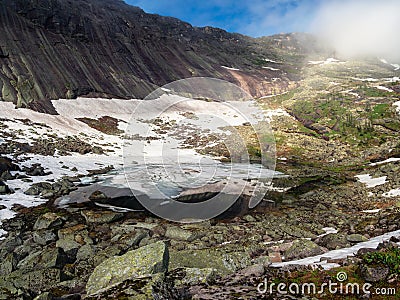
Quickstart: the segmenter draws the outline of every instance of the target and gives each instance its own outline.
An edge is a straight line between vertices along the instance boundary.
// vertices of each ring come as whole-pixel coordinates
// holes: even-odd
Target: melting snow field
[[[51,115],[40,113],[27,109],[16,109],[12,103],[0,102],[0,118],[7,127],[2,130],[5,134],[18,134],[17,141],[24,143],[30,143],[39,138],[45,138],[54,134],[59,137],[76,136],[83,141],[110,151],[105,155],[88,154],[84,155],[76,154],[62,156],[57,153],[53,156],[43,156],[28,153],[20,156],[23,160],[21,167],[40,163],[46,172],[52,171],[52,175],[42,176],[32,176],[33,183],[26,183],[19,179],[7,181],[7,185],[16,192],[10,195],[2,195],[0,202],[7,208],[0,211],[0,220],[10,218],[15,215],[11,208],[15,203],[28,207],[36,206],[47,200],[23,194],[31,184],[48,180],[57,180],[65,176],[87,175],[88,171],[111,165],[122,172],[108,179],[107,184],[127,187],[123,166],[124,161],[123,154],[124,145],[133,151],[126,156],[134,162],[130,169],[136,183],[134,187],[146,194],[148,183],[149,166],[159,183],[159,187],[176,196],[175,187],[164,183],[173,178],[178,182],[196,179],[202,182],[220,180],[225,177],[231,177],[239,180],[251,177],[257,178],[261,175],[271,177],[274,173],[266,172],[261,165],[248,165],[243,169],[244,164],[235,168],[227,167],[216,158],[197,153],[194,149],[182,147],[182,139],[206,129],[229,136],[230,132],[220,127],[241,125],[251,119],[260,117],[259,112],[253,103],[238,102],[224,103],[178,98],[169,99],[145,100],[128,100],[81,98],[74,100],[55,100],[51,102],[59,115]],[[113,117],[119,121],[118,128],[125,132],[121,135],[110,135],[97,131],[76,118],[86,118],[97,119],[104,116]],[[157,116],[164,122],[175,122],[183,132],[161,133],[160,127],[152,123]],[[266,119],[287,114],[285,110],[268,110],[265,114]],[[141,137],[125,140],[123,134],[135,134]],[[197,117],[191,118],[184,114],[192,111]],[[0,143],[5,143],[9,137],[1,137]],[[179,158],[179,165],[175,165],[177,154]],[[168,108],[160,114],[160,107]],[[23,122],[27,119],[36,124]],[[155,139],[143,140],[149,136]],[[205,130],[204,135],[209,134]]]

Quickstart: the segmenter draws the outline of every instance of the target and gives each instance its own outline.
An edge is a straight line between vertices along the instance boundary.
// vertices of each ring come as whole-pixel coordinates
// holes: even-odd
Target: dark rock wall
[[[144,97],[157,86],[179,79],[195,76],[209,76],[221,78],[239,84],[254,95],[260,96],[269,93],[272,89],[272,84],[269,79],[278,75],[253,63],[262,56],[270,53],[269,47],[255,47],[255,39],[209,27],[196,28],[178,19],[147,14],[137,7],[130,6],[119,0],[0,0],[0,100],[14,102],[19,107],[29,107],[39,111],[55,113],[49,99],[74,98],[81,95],[124,98]],[[239,68],[242,72],[233,72],[220,67],[224,65]],[[285,86],[286,78],[280,84]]]

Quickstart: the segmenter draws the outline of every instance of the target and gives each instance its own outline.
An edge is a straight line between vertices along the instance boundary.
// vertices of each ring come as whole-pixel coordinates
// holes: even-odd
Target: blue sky
[[[231,32],[237,32],[256,37],[284,32],[307,32],[319,6],[324,0],[301,0],[297,1],[289,0],[183,0],[124,0],[129,4],[141,7],[145,11],[151,13],[155,13],[166,16],[172,16],[188,22],[195,26],[212,26],[222,28]]]

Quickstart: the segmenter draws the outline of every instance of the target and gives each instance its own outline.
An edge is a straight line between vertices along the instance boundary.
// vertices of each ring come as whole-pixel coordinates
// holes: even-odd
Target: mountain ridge
[[[1,0],[0,8],[0,100],[14,102],[17,107],[27,107],[41,112],[56,113],[49,100],[63,98],[75,98],[79,96],[89,96],[126,99],[133,98],[142,98],[157,87],[179,79],[202,76],[224,79],[239,85],[256,97],[260,97],[278,91],[286,90],[292,80],[298,79],[298,72],[290,72],[298,62],[294,60],[288,64],[284,63],[279,65],[279,70],[268,69],[269,62],[263,59],[267,57],[275,59],[280,51],[272,38],[257,39],[211,27],[194,27],[187,23],[175,18],[145,13],[142,9],[127,4],[122,1],[98,0],[81,0],[71,1],[49,0]],[[275,77],[281,78],[278,83],[270,80]]]

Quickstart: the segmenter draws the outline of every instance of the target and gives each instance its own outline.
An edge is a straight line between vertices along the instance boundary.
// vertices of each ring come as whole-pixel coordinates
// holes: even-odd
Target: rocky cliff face
[[[209,27],[197,28],[177,19],[148,14],[136,7],[130,6],[119,0],[0,0],[0,100],[14,102],[19,107],[28,107],[40,111],[55,113],[49,100],[61,98],[74,98],[81,95],[124,98],[143,97],[154,88],[175,80],[195,76],[210,76],[225,79],[238,84],[256,96],[261,96],[277,89],[285,89],[295,73],[285,72],[293,69],[293,65],[282,64],[277,71],[262,67],[269,64],[264,58],[277,58],[283,49],[271,39],[255,39]],[[226,66],[241,70],[237,71],[221,67]],[[280,77],[281,81],[277,82],[271,79]]]

